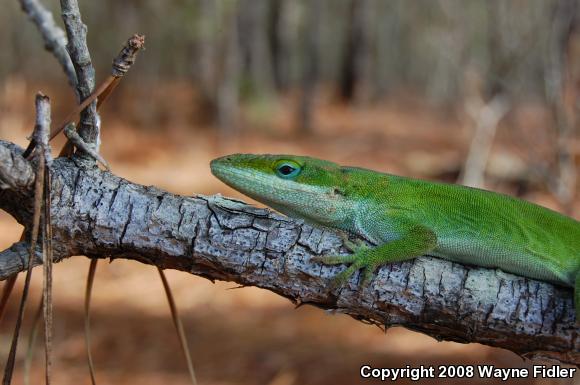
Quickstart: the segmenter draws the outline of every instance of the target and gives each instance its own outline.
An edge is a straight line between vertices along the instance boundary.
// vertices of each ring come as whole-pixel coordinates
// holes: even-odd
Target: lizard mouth
[[[228,157],[215,159],[210,162],[210,168],[213,175],[217,177],[221,181],[234,188],[241,188],[250,179],[248,173],[241,169],[236,168],[231,165],[227,163]]]
[[[300,193],[303,198],[306,197],[316,200],[319,195],[303,186],[295,185],[289,186],[287,181],[282,181],[270,175],[266,175],[251,169],[236,166],[228,156],[215,159],[210,162],[210,168],[213,175],[229,186],[241,192],[250,197],[268,205],[279,205],[288,206],[292,200],[290,197]]]
[[[264,194],[266,190],[272,187],[268,180],[266,180],[253,170],[237,167],[231,163],[229,157],[225,157],[221,158],[215,159],[210,162],[210,168],[213,175],[226,184],[231,187],[255,199],[260,200]]]
[[[212,174],[227,185],[253,199],[274,209],[283,214],[308,220],[313,223],[327,224],[336,222],[342,214],[338,208],[343,202],[344,193],[336,189],[321,185],[296,182],[282,178],[269,170],[265,161],[255,166],[249,163],[241,155],[236,156],[226,156],[212,160],[210,166]]]

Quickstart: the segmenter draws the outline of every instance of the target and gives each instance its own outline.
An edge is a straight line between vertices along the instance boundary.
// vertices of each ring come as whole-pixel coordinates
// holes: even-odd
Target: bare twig
[[[65,33],[55,22],[52,13],[38,0],[19,0],[23,11],[27,14],[32,21],[37,27],[44,41],[46,49],[54,55],[61,66],[72,88],[76,89],[77,78],[73,64],[66,49],[67,41]]]
[[[1,252],[0,263],[0,271],[5,272],[4,279],[7,279],[15,274],[26,271],[28,264],[30,247],[28,242],[24,241],[20,241],[15,243],[5,250]],[[33,266],[39,266],[42,262],[42,250],[37,246],[33,262]],[[15,260],[20,260],[19,266],[14,266]]]
[[[34,258],[33,255],[35,255],[41,216],[44,190],[45,155],[42,150],[38,157],[37,171],[34,192],[34,211],[32,225],[31,240],[29,246],[29,254],[27,270],[24,286],[11,346],[4,373],[3,384],[8,385],[11,383],[19,335],[29,288]],[[37,94],[36,99],[36,122],[34,134],[37,142],[42,143],[47,140],[50,124],[50,107],[49,98],[41,94]]]
[[[93,158],[99,162],[108,170],[111,170],[106,160],[96,151],[92,148],[93,146],[86,143],[83,140],[75,129],[74,123],[70,123],[65,127],[64,132],[65,135],[69,141],[71,143],[77,148],[88,154]]]
[[[103,84],[87,98],[64,120],[68,123],[72,121],[76,115],[96,100],[101,95],[98,106],[107,98],[118,83],[121,77],[125,75],[135,60],[137,52],[144,47],[144,37],[140,35],[133,35],[114,60],[111,74]],[[45,252],[45,262],[44,299],[46,364],[46,382],[50,383],[51,353],[52,308],[51,295],[51,274],[52,256],[50,216],[50,175],[47,171],[47,179],[45,185],[45,196],[47,200],[45,218],[45,235],[43,244]],[[86,144],[82,138],[74,129],[74,125],[66,131],[67,137],[73,144],[99,161],[108,169],[108,164],[93,148],[96,144]],[[87,333],[87,347],[89,354],[89,364],[91,379],[95,384],[94,369],[90,355],[90,338]],[[41,140],[46,140],[46,144],[41,147],[47,166],[51,161],[47,137]],[[16,276],[10,280],[3,293],[3,298],[8,299]],[[32,151],[40,138],[34,137],[23,155],[28,156]],[[72,149],[70,142],[67,142],[60,155],[64,155]],[[50,133],[50,140],[63,129],[64,124]],[[96,259],[93,268],[93,272],[96,267]],[[10,187],[10,183],[5,186]],[[88,328],[88,319],[86,326]]]
[[[43,198],[44,202],[43,246],[43,311],[44,327],[45,349],[45,385],[51,384],[51,373],[52,359],[51,361],[52,345],[53,314],[52,305],[52,265],[53,261],[52,244],[51,203],[51,171],[50,167],[52,163],[49,143],[49,134],[48,129],[42,133],[40,149],[43,151],[41,155],[44,159],[45,170],[44,185],[44,194]]]
[[[105,101],[117,85],[120,80],[127,72],[135,61],[138,51],[144,48],[144,36],[136,34],[129,38],[113,62],[111,73],[103,83],[83,101],[68,114],[61,124],[51,129],[50,135],[50,139],[52,139],[65,129],[67,125],[71,124],[77,116],[98,98],[97,109]],[[25,158],[29,155],[36,145],[36,141],[32,140],[24,153]],[[59,156],[66,155],[72,148],[68,142]],[[80,148],[85,151],[92,147],[82,140],[80,141],[86,145]],[[94,148],[93,153],[99,150]],[[101,159],[95,158],[105,164]]]
[[[125,45],[113,61],[113,65],[111,75],[116,78],[120,78],[124,76],[135,62],[137,53],[142,49],[144,49],[145,38],[144,35],[135,34],[130,38],[129,38]]]
[[[29,17],[38,28],[45,44],[45,48],[52,53],[60,64],[68,80],[69,84],[75,91],[77,98],[81,98],[75,88],[77,83],[77,77],[70,57],[66,49],[67,41],[64,31],[59,27],[55,23],[52,13],[44,7],[44,5],[37,0],[20,0],[21,8]],[[6,304],[11,294],[17,278],[17,273],[7,280],[7,284],[2,289],[2,298],[0,302],[0,321],[2,318]],[[44,156],[45,160],[50,158],[49,150],[46,146]],[[37,138],[32,138],[29,147],[31,152]],[[25,237],[24,231],[21,240]],[[51,129],[48,125],[47,129]],[[29,151],[25,157],[29,155]],[[50,203],[46,206],[50,207]]]
[[[77,83],[76,88],[81,102],[90,96],[95,86],[95,72],[87,45],[86,38],[87,30],[86,26],[82,21],[77,1],[75,0],[61,0],[62,18],[64,22],[68,40],[67,48],[77,75]],[[100,120],[97,113],[96,102],[92,102],[88,107],[81,112],[81,118],[79,126],[79,132],[85,143],[94,144],[97,151],[100,145]]]
[[[73,122],[74,118],[91,103],[98,98],[97,105],[98,109],[115,88],[120,80],[128,71],[135,61],[138,51],[144,48],[144,35],[135,34],[129,38],[117,56],[113,60],[111,74],[95,91],[69,114],[60,125],[51,131],[50,139],[52,139],[68,125]]]

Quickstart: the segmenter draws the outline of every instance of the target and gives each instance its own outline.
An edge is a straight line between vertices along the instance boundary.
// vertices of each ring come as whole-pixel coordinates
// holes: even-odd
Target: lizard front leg
[[[383,265],[412,259],[433,250],[437,245],[437,238],[435,233],[427,227],[420,225],[415,225],[408,228],[401,237],[386,243],[381,244],[375,247],[361,246],[356,247],[353,254],[341,256],[325,256],[313,258],[313,261],[331,265],[342,264],[351,264],[348,268],[339,274],[333,279],[332,286],[335,287],[344,284],[358,269],[363,269],[362,286],[366,286],[371,280],[376,269]]]

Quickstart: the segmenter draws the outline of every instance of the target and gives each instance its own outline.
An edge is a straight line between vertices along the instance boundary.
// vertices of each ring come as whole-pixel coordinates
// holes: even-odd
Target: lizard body
[[[322,257],[317,261],[329,264],[351,264],[348,268],[336,277],[336,283],[344,283],[356,270],[363,269],[363,284],[368,283],[377,267],[393,262],[407,260],[426,254],[462,263],[501,269],[516,274],[575,288],[576,319],[580,319],[580,222],[544,207],[506,195],[480,189],[397,176],[360,168],[342,166],[328,161],[294,155],[264,155],[236,154],[212,160],[211,168],[214,175],[233,188],[289,216],[301,218],[313,224],[337,229],[360,236],[373,243],[375,247],[357,247],[352,255]]]

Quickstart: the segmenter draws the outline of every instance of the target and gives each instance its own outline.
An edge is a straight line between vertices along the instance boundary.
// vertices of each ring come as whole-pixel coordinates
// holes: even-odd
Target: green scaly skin
[[[343,256],[326,256],[316,260],[326,264],[351,264],[348,268],[335,279],[336,284],[344,283],[356,270],[363,269],[363,284],[369,283],[377,267],[393,262],[407,260],[427,254],[462,263],[502,269],[511,273],[575,288],[576,319],[580,321],[580,222],[551,210],[510,196],[479,189],[396,176],[359,168],[341,166],[331,162],[302,156],[236,154],[212,160],[211,166],[212,173],[231,187],[289,216],[301,218],[313,224],[337,229],[362,236],[377,247],[355,247],[355,254]]]

